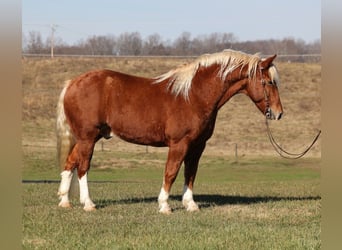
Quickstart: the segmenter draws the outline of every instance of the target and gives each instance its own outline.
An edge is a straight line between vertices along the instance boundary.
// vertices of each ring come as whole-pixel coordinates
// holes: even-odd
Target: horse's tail
[[[57,105],[57,119],[56,123],[57,145],[57,156],[58,164],[60,168],[61,172],[65,171],[64,170],[65,163],[67,159],[69,154],[74,147],[76,143],[75,138],[67,121],[64,110],[64,97],[67,89],[71,82],[70,80],[66,82],[64,87],[59,97]],[[70,185],[70,195],[72,196],[76,194],[77,190],[76,188],[78,183],[77,178],[77,174],[74,173]],[[74,171],[75,172],[76,168]]]
[[[70,84],[71,80],[67,81],[59,97],[59,99],[57,105],[57,117],[56,124],[57,146],[57,153],[58,163],[60,167],[61,171],[65,170],[64,169],[65,163],[68,156],[75,144],[75,140],[69,125],[67,122],[64,110],[64,97],[67,89]]]

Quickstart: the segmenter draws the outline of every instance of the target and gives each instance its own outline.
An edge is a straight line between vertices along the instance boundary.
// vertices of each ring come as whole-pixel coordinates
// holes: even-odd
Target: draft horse
[[[90,211],[95,209],[95,205],[90,198],[88,189],[87,178],[95,143],[101,138],[108,139],[115,135],[124,140],[132,143],[160,147],[169,147],[162,186],[158,199],[159,211],[166,214],[171,213],[171,209],[168,203],[168,199],[171,187],[176,178],[182,163],[184,162],[184,182],[183,204],[188,211],[195,211],[199,209],[193,198],[193,188],[199,161],[208,139],[212,136],[218,111],[234,94],[243,93],[250,97],[260,111],[269,119],[277,120],[281,118],[283,110],[278,92],[279,76],[276,68],[273,63],[276,55],[266,58],[260,58],[259,54],[251,55],[231,50],[225,50],[218,53],[202,55],[189,64],[183,65],[153,79],[134,76],[109,70],[98,70],[85,73],[67,82],[60,95],[57,110],[57,137],[60,162],[62,170],[61,175],[61,181],[58,193],[60,200],[59,206],[64,207],[71,206],[68,195],[74,170],[77,170],[78,179],[80,188],[80,201],[84,206],[84,210]]]

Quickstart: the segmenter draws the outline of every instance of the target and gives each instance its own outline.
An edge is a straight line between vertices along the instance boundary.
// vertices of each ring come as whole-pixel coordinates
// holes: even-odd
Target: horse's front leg
[[[193,187],[198,167],[199,160],[204,150],[206,144],[204,143],[190,148],[186,156],[184,161],[185,165],[184,173],[185,181],[182,201],[187,211],[193,212],[194,211],[198,211],[199,209],[198,205],[195,202],[193,198]]]
[[[158,199],[159,207],[159,211],[160,213],[169,214],[171,213],[171,209],[167,201],[168,201],[169,195],[171,188],[171,187],[175,180],[179,171],[181,165],[183,161],[188,148],[187,144],[185,143],[177,143],[179,144],[171,145],[168,154],[168,158],[166,164],[163,183]]]

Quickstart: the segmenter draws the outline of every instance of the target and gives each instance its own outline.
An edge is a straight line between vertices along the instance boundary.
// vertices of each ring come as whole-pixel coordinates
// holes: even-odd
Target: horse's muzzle
[[[270,109],[272,108],[267,108],[265,112],[265,115],[267,119],[272,120],[280,120],[282,116],[282,112],[280,112],[276,114]]]

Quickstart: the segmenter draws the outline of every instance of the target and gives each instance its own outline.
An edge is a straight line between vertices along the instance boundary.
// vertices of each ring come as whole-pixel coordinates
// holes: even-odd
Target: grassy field
[[[169,217],[158,213],[157,196],[161,186],[163,167],[157,162],[166,156],[158,153],[151,154],[111,153],[112,157],[121,159],[122,164],[107,168],[94,167],[89,175],[91,196],[98,207],[97,211],[89,213],[84,212],[77,198],[73,198],[74,207],[70,209],[57,208],[57,195],[58,183],[23,183],[23,249],[320,249],[321,217],[320,168],[318,159],[304,159],[297,161],[290,161],[271,158],[246,159],[242,162],[237,162],[221,157],[203,157],[196,184],[194,197],[200,207],[200,213],[187,213],[181,204],[182,180],[181,173],[173,188],[170,202],[173,212]],[[25,156],[27,169],[23,174],[25,179],[58,179],[56,171],[53,167],[47,167],[52,160],[50,155],[33,156]],[[97,152],[94,161],[95,166],[102,165],[109,157],[108,152]]]
[[[56,158],[54,126],[56,100],[65,80],[91,69],[100,68],[109,68],[133,74],[153,77],[192,59],[122,58],[81,59],[77,58],[58,58],[53,60],[47,59],[22,59],[23,70],[22,175],[23,180],[50,180],[38,183],[26,182],[22,183],[23,211],[22,221],[23,229],[22,245],[24,249],[321,249],[321,217],[320,164],[321,140],[306,157],[296,161],[281,159],[274,152],[266,137],[263,117],[245,96],[236,96],[223,107],[219,114],[214,136],[209,142],[201,161],[195,185],[194,198],[202,209],[197,213],[187,213],[181,203],[183,178],[181,171],[171,193],[170,204],[174,211],[169,217],[158,214],[157,196],[160,190],[167,149],[138,146],[123,142],[115,138],[97,143],[89,176],[91,197],[98,206],[98,210],[91,213],[84,212],[77,198],[73,198],[74,207],[70,209],[58,208],[57,190],[60,170],[56,167]],[[321,66],[317,64],[303,64],[279,63],[278,67],[281,79],[280,93],[285,112],[283,120],[271,123],[275,136],[285,148],[291,151],[300,151],[309,142],[320,127],[320,106]],[[238,143],[238,159],[234,155],[234,146]]]

